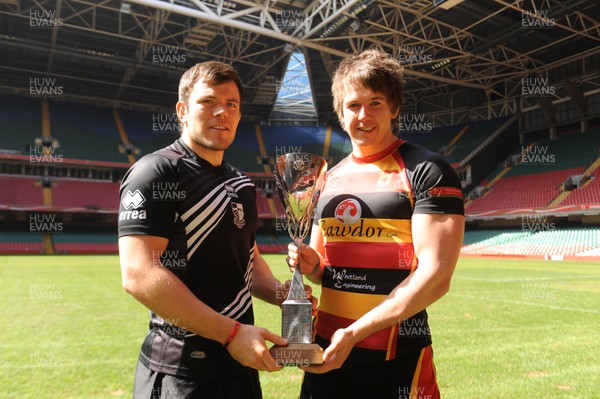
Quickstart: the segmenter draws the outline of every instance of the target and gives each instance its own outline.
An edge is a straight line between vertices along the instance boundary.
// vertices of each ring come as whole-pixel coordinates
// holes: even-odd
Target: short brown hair
[[[403,69],[400,63],[385,52],[377,50],[367,50],[360,53],[351,55],[343,60],[339,65],[334,75],[332,85],[333,105],[339,120],[343,128],[343,106],[344,96],[348,86],[369,88],[373,91],[382,93],[388,102],[392,112],[399,112],[402,101]]]
[[[200,63],[193,66],[189,69],[181,76],[178,90],[179,100],[187,106],[190,94],[197,81],[201,80],[205,82],[209,82],[216,85],[230,81],[232,81],[237,85],[240,96],[240,101],[243,101],[243,85],[238,74],[232,66],[221,62],[212,61]]]

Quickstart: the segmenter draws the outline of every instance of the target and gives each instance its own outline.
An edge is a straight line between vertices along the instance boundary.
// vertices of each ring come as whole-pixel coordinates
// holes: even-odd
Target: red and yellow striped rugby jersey
[[[414,213],[433,213],[465,214],[460,181],[446,160],[439,155],[414,144],[399,139],[384,151],[365,158],[358,158],[350,155],[328,172],[326,184],[318,202],[314,221],[321,229],[326,267],[323,276],[319,311],[315,322],[316,342],[325,348],[329,345],[329,339],[337,329],[346,327],[383,301],[391,291],[419,266],[412,246],[411,218]],[[402,354],[421,349],[431,343],[426,311],[424,310],[414,316],[368,337],[356,345],[347,361],[354,362],[368,362],[392,359]]]

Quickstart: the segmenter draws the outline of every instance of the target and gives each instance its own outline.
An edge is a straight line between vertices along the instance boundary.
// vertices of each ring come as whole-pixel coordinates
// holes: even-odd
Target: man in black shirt
[[[255,242],[257,215],[254,185],[247,176],[223,161],[223,152],[233,142],[241,114],[243,87],[238,75],[231,66],[217,62],[206,62],[194,66],[181,77],[176,108],[182,131],[181,137],[171,145],[141,159],[125,174],[120,191],[119,246],[124,289],[151,310],[150,329],[141,349],[134,386],[134,398],[258,398],[262,397],[257,370],[273,371],[282,369],[269,354],[266,341],[285,346],[286,340],[268,330],[253,326],[252,295],[279,306],[284,298],[283,285],[275,278],[258,252]]]

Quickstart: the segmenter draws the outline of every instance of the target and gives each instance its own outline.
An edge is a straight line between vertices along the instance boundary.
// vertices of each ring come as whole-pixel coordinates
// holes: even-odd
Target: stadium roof
[[[371,47],[382,48],[406,64],[405,103],[421,112],[435,112],[509,99],[520,95],[527,78],[537,78],[556,89],[554,96],[582,97],[581,93],[600,89],[599,67],[600,61],[600,3],[596,0],[491,0],[487,1],[437,0],[170,0],[0,0],[0,92],[29,96],[32,86],[43,84],[61,88],[60,99],[67,101],[87,101],[100,105],[151,110],[172,110],[177,98],[176,90],[181,73],[196,62],[218,60],[231,63],[239,70],[247,89],[244,109],[244,120],[268,123],[291,54],[298,50],[304,52],[319,122],[324,125],[335,121],[330,93],[330,77],[342,56]]]

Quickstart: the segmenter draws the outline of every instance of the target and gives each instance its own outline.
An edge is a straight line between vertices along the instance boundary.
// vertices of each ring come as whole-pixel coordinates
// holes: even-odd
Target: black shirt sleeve
[[[441,155],[406,141],[399,149],[404,160],[409,179],[413,190],[414,214],[455,214],[464,215],[464,204],[460,179],[447,161]]]
[[[170,238],[176,220],[178,199],[182,194],[179,190],[179,182],[176,163],[160,155],[150,154],[143,157],[131,167],[124,177],[120,189],[120,204],[118,230],[119,237],[129,235],[150,235]]]

